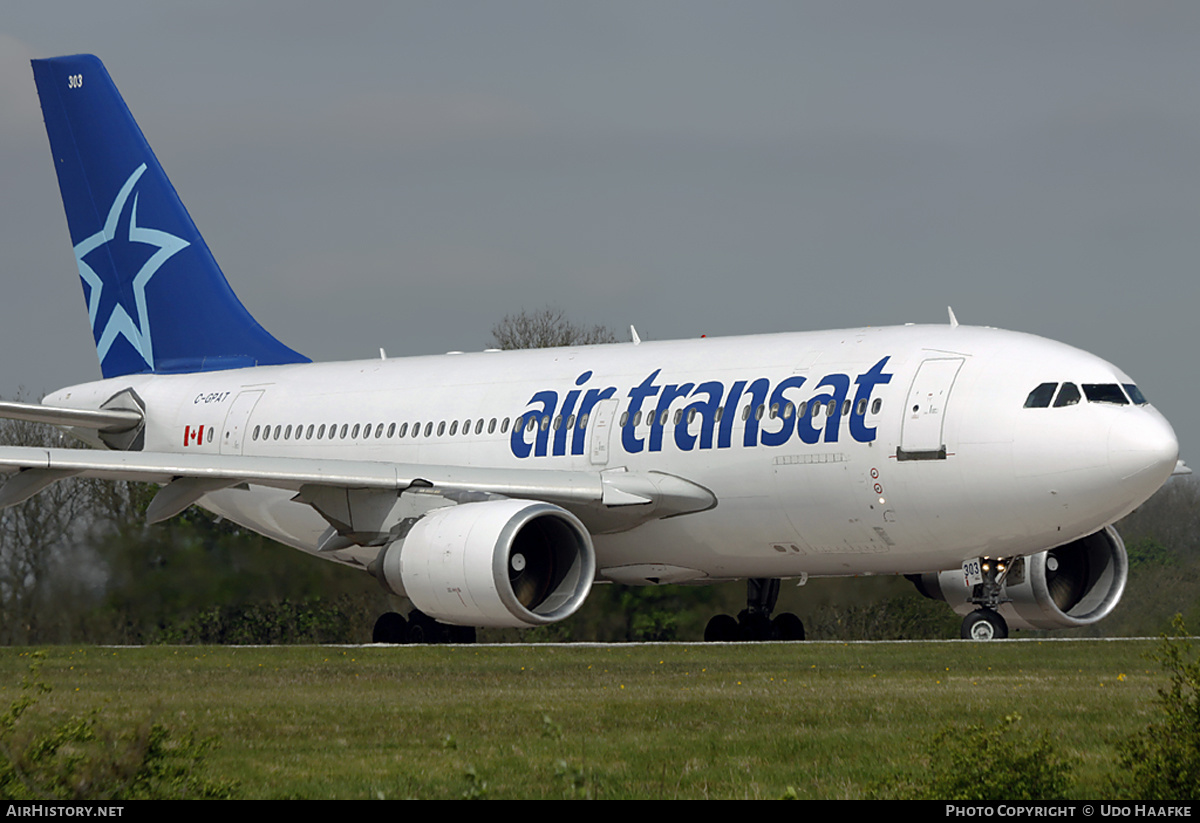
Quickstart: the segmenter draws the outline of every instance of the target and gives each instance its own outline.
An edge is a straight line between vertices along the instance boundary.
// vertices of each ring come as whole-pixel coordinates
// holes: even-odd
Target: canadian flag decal
[[[192,445],[200,445],[202,441],[204,425],[194,428],[185,425],[183,445],[186,446]]]

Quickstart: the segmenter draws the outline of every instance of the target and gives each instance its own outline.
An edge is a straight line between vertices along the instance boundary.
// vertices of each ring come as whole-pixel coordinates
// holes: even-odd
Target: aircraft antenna
[[[957,327],[959,324],[955,315],[953,311],[952,307],[948,306],[948,310],[950,325],[952,327]]]
[[[630,328],[631,339],[634,345],[638,345],[641,343],[641,339],[637,332],[635,327],[631,323]]]

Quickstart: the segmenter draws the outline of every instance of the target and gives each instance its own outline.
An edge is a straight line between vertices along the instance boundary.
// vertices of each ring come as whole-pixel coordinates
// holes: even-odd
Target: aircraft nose
[[[1110,468],[1122,484],[1144,487],[1147,497],[1159,488],[1171,474],[1175,467],[1178,457],[1178,441],[1170,423],[1154,409],[1146,409],[1133,421],[1125,421],[1110,428],[1108,443],[1108,459]]]

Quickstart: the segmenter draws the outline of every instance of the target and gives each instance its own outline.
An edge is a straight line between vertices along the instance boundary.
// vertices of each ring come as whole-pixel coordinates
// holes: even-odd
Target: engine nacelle
[[[377,573],[390,590],[408,597],[417,609],[444,623],[467,626],[528,628],[561,620],[577,611],[590,591],[596,568],[594,549],[588,531],[572,513],[545,502],[505,499],[461,504],[432,511],[417,521],[403,539],[389,545],[382,554]]]
[[[1107,616],[1120,600],[1128,577],[1128,560],[1123,541],[1115,528],[1109,527],[1068,544],[1016,560],[1006,579],[1002,597],[1012,599],[996,608],[1012,628],[1041,629],[1059,629],[1089,625]],[[964,616],[979,607],[969,601],[971,587],[966,586],[960,569],[912,578],[914,583],[924,595],[948,602],[956,612]]]

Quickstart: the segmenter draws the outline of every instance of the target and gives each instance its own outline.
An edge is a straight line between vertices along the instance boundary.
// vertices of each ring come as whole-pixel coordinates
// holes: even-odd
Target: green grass
[[[39,678],[54,687],[31,714],[46,721],[99,707],[106,724],[134,723],[149,717],[223,741],[207,763],[213,775],[239,780],[241,796],[271,798],[455,798],[477,794],[490,798],[777,798],[792,786],[802,798],[858,798],[899,772],[920,770],[936,732],[948,724],[992,723],[1016,711],[1030,737],[1046,731],[1060,754],[1077,762],[1074,797],[1107,797],[1115,743],[1145,726],[1164,676],[1143,657],[1154,641],[1011,642],[1007,643],[773,644],[746,646],[680,645],[411,647],[235,647],[50,648]],[[28,649],[0,649],[0,707],[16,699],[29,664]]]

